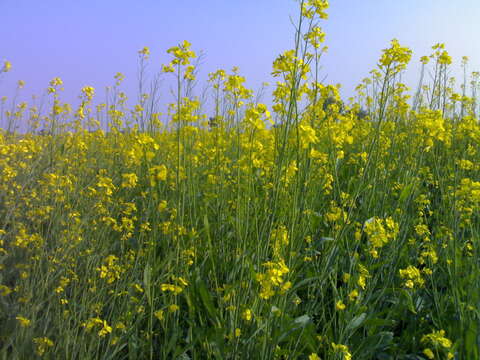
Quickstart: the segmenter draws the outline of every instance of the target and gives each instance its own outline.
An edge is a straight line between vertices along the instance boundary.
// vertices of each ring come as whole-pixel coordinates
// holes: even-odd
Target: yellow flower
[[[183,278],[181,277],[176,278],[177,281],[183,286],[184,286],[184,287],[189,285],[188,281],[187,281]]]
[[[196,57],[195,53],[189,49],[191,45],[186,39],[183,43],[177,46],[171,48],[167,50],[167,53],[172,54],[174,57],[173,61],[172,59],[172,64],[176,64],[187,65],[190,63],[190,59]]]
[[[103,319],[102,328],[99,330],[98,335],[100,337],[102,337],[106,335],[111,333],[112,331],[112,327],[108,325],[108,323],[104,320]]]
[[[9,61],[5,61],[4,64],[3,68],[3,72],[6,72],[10,71],[11,67],[11,63]]]
[[[427,56],[422,56],[420,59],[421,63],[423,64],[427,64],[429,61],[429,57]]]
[[[125,173],[127,174],[122,174],[123,181],[121,185],[122,188],[133,188],[136,186],[138,179],[137,175],[134,173]]]
[[[176,296],[177,295],[183,291],[183,288],[177,285],[165,283],[166,284],[161,284],[161,291],[166,292],[171,291],[169,292],[173,292]]]
[[[151,181],[153,185],[156,184],[156,181],[165,181],[167,178],[167,169],[165,165],[159,165],[151,168],[149,171],[152,177],[151,176]]]
[[[428,359],[434,359],[434,354],[431,349],[427,348],[423,350],[424,355],[427,356]]]
[[[305,34],[304,36],[304,40],[308,41],[313,47],[317,49],[320,47],[321,43],[323,43],[325,38],[325,34],[320,27],[316,26],[314,26],[309,33]]]
[[[148,57],[150,53],[149,47],[143,47],[142,49],[137,52],[142,56],[147,57]]]
[[[184,78],[191,81],[195,80],[195,77],[194,73],[195,67],[193,65],[188,65],[184,74]]]
[[[308,360],[320,360],[320,357],[315,353],[311,353],[313,354],[309,355]]]
[[[346,345],[340,344],[336,344],[332,342],[331,344],[333,349],[335,353],[342,353],[344,357],[344,360],[351,360],[352,358],[352,356],[350,352],[349,353],[349,349]]]
[[[104,260],[104,265],[96,268],[99,273],[100,278],[105,279],[109,285],[114,282],[119,279],[120,279],[120,275],[123,271],[122,267],[117,264],[118,258],[113,255],[108,255]]]
[[[117,72],[114,77],[116,81],[116,84],[118,87],[125,77],[125,75],[119,72]]]
[[[435,346],[441,346],[445,348],[450,348],[452,345],[452,341],[445,337],[445,330],[440,330],[438,331],[434,331],[431,333],[423,336],[421,340],[422,343],[430,343]]]
[[[139,284],[135,283],[133,284],[132,285],[132,286],[137,292],[142,293],[145,291],[143,289]]]
[[[346,307],[346,305],[341,301],[343,300],[338,300],[335,307],[336,307],[336,310],[343,311]]]
[[[391,47],[383,50],[382,56],[380,60],[380,67],[391,68],[389,67],[393,65],[392,71],[396,72],[403,70],[406,66],[406,65],[410,60],[412,52],[409,48],[405,47],[401,47],[397,39],[393,39],[391,42]]]
[[[174,304],[173,304],[168,307],[169,311],[173,313],[174,312],[178,311],[180,309],[178,305]]]
[[[167,207],[167,201],[165,200],[163,200],[159,202],[157,210],[160,212],[164,211]]]
[[[4,285],[0,285],[0,295],[3,296],[7,296],[13,291],[10,288]]]
[[[95,318],[91,318],[82,324],[82,328],[83,326],[88,333],[92,328],[96,327],[100,327],[100,331],[99,329],[98,334],[99,337],[103,337],[108,334],[112,333],[112,327],[108,325],[107,321],[105,320],[101,320],[101,319],[97,317]]]
[[[19,323],[21,327],[29,327],[31,322],[30,320],[21,316],[17,316],[16,319]]]
[[[251,321],[252,319],[252,311],[250,309],[246,309],[242,314],[242,318],[247,321]]]
[[[450,56],[447,51],[443,51],[438,58],[438,63],[441,64],[446,65],[450,65],[452,62],[452,60]]]
[[[357,281],[357,283],[364,291],[366,287],[366,277],[364,275],[360,275]]]
[[[90,86],[86,86],[81,89],[82,92],[89,101],[92,100],[92,99],[94,95],[94,88]]]
[[[169,65],[163,65],[162,70],[165,73],[174,73],[175,71],[175,69],[172,64],[167,64]]]
[[[43,356],[44,354],[48,349],[49,348],[54,346],[54,345],[53,341],[46,337],[43,337],[39,338],[34,338],[33,341],[36,345],[36,354],[39,356]]]
[[[399,269],[400,277],[406,280],[404,284],[406,287],[412,289],[416,284],[418,287],[422,287],[424,285],[425,281],[422,277],[419,269],[414,266],[410,265],[405,269]]]
[[[359,295],[358,291],[355,289],[351,291],[348,295],[350,301],[354,301]]]
[[[306,124],[300,124],[299,127],[299,132],[301,144],[302,149],[307,149],[310,144],[318,142],[318,138],[314,129],[309,125],[305,123]]]
[[[164,311],[162,310],[158,310],[154,312],[154,316],[160,321],[164,320]]]
[[[58,77],[56,77],[50,81],[50,86],[54,87],[57,86],[61,86],[63,83],[63,81]]]

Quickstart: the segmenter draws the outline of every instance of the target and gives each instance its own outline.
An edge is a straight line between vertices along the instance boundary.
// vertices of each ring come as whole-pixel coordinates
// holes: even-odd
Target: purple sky
[[[152,74],[160,70],[162,64],[170,60],[165,50],[184,40],[190,41],[194,51],[204,50],[205,55],[200,80],[205,78],[206,74],[219,68],[229,70],[234,66],[239,66],[241,74],[247,77],[247,86],[257,90],[264,81],[273,82],[270,75],[272,62],[277,55],[293,46],[293,30],[289,16],[296,18],[298,5],[294,0],[178,0],[174,1],[158,0],[127,1],[123,0],[0,0],[0,61],[9,60],[12,64],[12,71],[0,77],[0,95],[13,96],[17,80],[25,80],[26,84],[19,99],[28,99],[32,94],[42,95],[52,77],[63,78],[65,90],[62,95],[62,100],[75,103],[81,87],[87,85],[95,87],[98,101],[103,101],[105,86],[114,84],[113,76],[120,71],[127,76],[122,88],[132,99],[136,98],[137,51],[145,45],[151,48],[149,70]],[[404,78],[413,88],[417,81],[419,56],[431,54],[430,46],[443,41],[454,60],[453,73],[460,74],[460,61],[463,54],[470,57],[469,71],[480,70],[480,43],[477,39],[480,32],[480,1],[476,0],[360,0],[330,0],[330,19],[323,23],[329,49],[323,60],[322,74],[328,83],[341,83],[343,98],[353,95],[353,89],[375,66],[382,49],[388,46],[391,38],[398,38],[401,44],[412,48],[414,52],[411,65]],[[164,86],[162,101],[171,102],[168,86]]]

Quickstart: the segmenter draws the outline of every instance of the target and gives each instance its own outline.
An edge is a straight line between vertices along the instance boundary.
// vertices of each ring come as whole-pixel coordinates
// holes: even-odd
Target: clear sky
[[[239,66],[241,74],[247,77],[247,85],[257,90],[264,81],[272,81],[270,74],[273,60],[280,53],[292,47],[294,30],[289,18],[298,16],[298,3],[293,0],[155,0],[0,0],[0,61],[9,60],[13,69],[0,80],[0,95],[13,96],[16,81],[21,79],[26,81],[21,98],[28,98],[33,94],[41,95],[53,76],[63,78],[65,90],[61,99],[74,103],[82,85],[93,85],[102,100],[105,86],[114,84],[113,77],[117,71],[127,75],[123,88],[131,97],[136,97],[137,50],[149,45],[151,51],[149,69],[151,73],[159,71],[162,64],[168,62],[169,58],[165,51],[183,40],[190,40],[194,51],[204,50],[205,56],[201,70],[204,75],[219,68],[229,70],[234,66]],[[438,42],[444,42],[454,61],[453,71],[459,74],[461,56],[466,55],[470,57],[469,71],[480,70],[480,0],[330,0],[329,19],[323,23],[329,49],[323,60],[322,74],[328,83],[342,83],[342,97],[352,96],[354,88],[375,66],[382,49],[388,47],[391,38],[397,38],[402,45],[411,47],[414,53],[411,66],[405,77],[407,83],[413,87],[417,83],[420,56],[431,54],[430,47]],[[167,85],[162,100],[171,101]]]

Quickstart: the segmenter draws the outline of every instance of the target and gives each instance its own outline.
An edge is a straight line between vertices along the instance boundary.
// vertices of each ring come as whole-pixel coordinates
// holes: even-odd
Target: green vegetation
[[[317,82],[324,35],[319,25],[329,4],[324,0],[302,1],[295,47],[274,60],[273,73],[278,79],[271,110],[255,98],[235,68],[231,74],[221,70],[210,74],[211,98],[215,108],[214,118],[201,113],[201,102],[190,95],[195,77],[194,54],[187,41],[168,51],[173,60],[162,69],[177,80],[176,101],[169,106],[168,123],[162,123],[160,115],[149,110],[149,95],[143,95],[130,113],[125,106],[126,96],[117,89],[124,77],[117,73],[112,102],[93,107],[94,88],[83,87],[81,104],[74,110],[59,99],[61,79],[53,79],[48,90],[52,105],[46,117],[23,103],[5,114],[10,131],[25,117],[31,131],[21,135],[6,130],[0,134],[0,356],[4,359],[304,359],[480,359],[480,321],[480,128],[476,95],[479,73],[472,74],[472,97],[457,93],[447,75],[451,60],[441,44],[434,46],[432,56],[422,58],[422,74],[430,65],[434,75],[433,84],[421,83],[412,100],[399,78],[411,58],[411,51],[394,40],[379,61],[378,68],[357,88],[358,96],[341,106],[339,88]],[[148,61],[149,49],[140,50],[141,62]],[[108,121],[108,131],[100,130],[100,120]]]

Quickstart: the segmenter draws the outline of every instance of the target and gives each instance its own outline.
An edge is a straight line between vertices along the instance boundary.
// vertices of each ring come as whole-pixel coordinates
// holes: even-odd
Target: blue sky
[[[42,95],[52,77],[63,78],[65,90],[61,99],[74,103],[82,85],[94,86],[102,101],[105,86],[113,84],[116,71],[127,75],[123,88],[132,98],[136,97],[137,50],[149,45],[151,51],[149,69],[151,73],[159,71],[162,64],[168,62],[167,49],[186,39],[192,43],[193,51],[203,50],[205,55],[201,69],[203,76],[219,68],[228,70],[237,65],[251,88],[258,89],[263,81],[272,82],[270,74],[273,60],[280,53],[292,47],[294,30],[289,18],[298,16],[298,3],[293,0],[175,0],[140,0],[134,1],[114,0],[0,0],[0,61],[7,59],[13,64],[12,71],[0,79],[0,95],[13,96],[16,81],[21,79],[27,82],[20,98],[29,98],[32,94]],[[480,70],[480,43],[477,39],[480,32],[480,0],[330,0],[329,20],[322,24],[327,34],[326,43],[330,48],[323,60],[322,74],[327,83],[342,83],[342,97],[352,96],[354,88],[375,66],[383,48],[388,47],[391,38],[397,38],[401,44],[412,48],[414,55],[404,80],[414,88],[418,77],[420,56],[431,54],[430,46],[443,41],[454,60],[453,74],[461,74],[460,61],[463,54],[470,57],[469,71]],[[167,85],[163,90],[162,101],[171,101]]]

